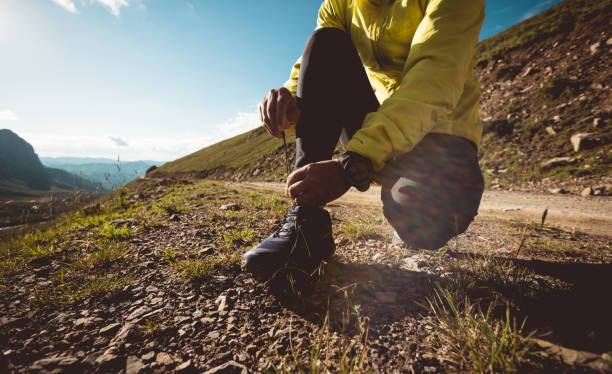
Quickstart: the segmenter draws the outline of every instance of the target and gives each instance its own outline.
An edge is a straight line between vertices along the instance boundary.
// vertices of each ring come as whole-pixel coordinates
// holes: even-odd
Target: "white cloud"
[[[124,140],[118,137],[115,137],[109,136],[109,139],[116,145],[120,147],[126,147],[130,145]]]
[[[255,128],[261,125],[259,119],[259,114],[256,112],[239,112],[232,118],[216,126],[220,136],[223,137],[219,140],[234,136]]]
[[[51,0],[55,3],[63,8],[69,12],[76,14],[80,13],[79,12],[73,0]]]
[[[15,113],[9,110],[4,110],[0,111],[0,121],[18,121],[22,119]]]
[[[188,132],[165,134],[142,134],[149,137],[137,136],[130,136],[129,145],[124,137],[119,137],[108,134],[101,136],[79,135],[34,132],[18,134],[33,146],[37,154],[42,157],[102,157],[116,159],[119,155],[122,160],[147,160],[170,161],[187,155],[220,141],[260,126],[257,112],[240,112],[231,118],[219,124],[210,126],[203,126],[203,132]]]
[[[118,148],[116,144],[110,140],[108,136],[92,136],[70,135],[34,132],[28,133],[19,132],[19,136],[31,144],[40,157],[101,157],[115,159],[119,156],[121,160],[129,161],[136,160],[147,160],[170,161],[194,152],[202,148],[215,143],[222,139],[206,134],[180,133],[170,136],[158,135],[154,137],[142,138],[138,137],[131,140],[128,146]]]
[[[121,8],[122,7],[128,7],[129,5],[129,1],[127,0],[94,0],[97,2],[107,7],[114,16],[119,16]]]
[[[98,3],[102,5],[107,8],[113,15],[118,17],[120,13],[122,7],[128,7],[132,3],[136,2],[140,10],[146,10],[146,8],[142,2],[142,0],[89,0],[89,3]],[[51,0],[55,3],[71,13],[78,14],[79,12],[75,4],[74,0]],[[86,5],[86,0],[80,0],[82,6]]]

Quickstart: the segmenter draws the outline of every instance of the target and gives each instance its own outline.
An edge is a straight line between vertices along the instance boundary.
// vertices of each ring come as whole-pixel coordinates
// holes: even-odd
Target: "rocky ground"
[[[491,188],[562,194],[612,194],[612,180],[609,173],[612,156],[612,138],[610,130],[612,107],[611,67],[612,39],[609,26],[611,7],[604,11],[593,15],[584,20],[577,21],[563,31],[521,47],[511,49],[478,64],[476,72],[480,79],[482,92],[481,116],[485,124],[481,161],[481,166]]]
[[[98,202],[35,229],[23,227],[0,245],[0,371],[11,373],[39,372],[210,373],[283,372],[388,372],[429,373],[462,371],[501,372],[603,372],[610,371],[612,342],[611,306],[604,287],[612,281],[612,239],[530,222],[505,222],[492,218],[477,218],[469,230],[438,251],[418,251],[391,245],[392,231],[378,208],[344,201],[330,205],[338,251],[312,295],[280,299],[240,270],[238,262],[243,252],[260,240],[278,223],[289,203],[280,195],[237,184],[200,180],[150,178],[138,181]],[[491,346],[500,348],[492,355]]]

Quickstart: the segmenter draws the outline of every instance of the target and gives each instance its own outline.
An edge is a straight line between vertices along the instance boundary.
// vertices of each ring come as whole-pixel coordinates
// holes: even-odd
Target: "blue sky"
[[[257,104],[270,88],[281,86],[287,78],[291,65],[300,54],[305,41],[314,28],[320,0],[171,0],[0,0],[0,128],[9,128],[30,142],[40,156],[119,157],[125,160],[149,159],[170,160],[186,155],[203,147],[258,126],[256,111]],[[514,24],[551,6],[561,0],[536,2],[525,0],[508,1],[490,0],[480,39],[493,35]]]

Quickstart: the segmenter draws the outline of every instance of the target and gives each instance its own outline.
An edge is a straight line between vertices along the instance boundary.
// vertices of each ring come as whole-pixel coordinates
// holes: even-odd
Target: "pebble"
[[[156,357],[156,360],[157,364],[165,366],[170,365],[174,363],[174,361],[171,356],[167,353],[163,352],[159,352]]]
[[[248,372],[245,366],[234,361],[229,361],[229,362],[211,369],[203,373],[204,374],[247,374]]]
[[[180,373],[184,374],[187,373],[191,373],[195,371],[195,369],[193,365],[191,360],[187,360],[189,361],[184,362],[175,368],[175,373]]]
[[[119,323],[115,323],[108,325],[98,331],[102,335],[112,335],[116,333],[119,329],[121,326],[121,324]]]
[[[145,365],[141,360],[134,356],[128,356],[126,362],[126,366],[125,373],[128,374],[137,374],[141,372],[145,367]]]
[[[154,359],[155,357],[155,351],[150,351],[142,356],[141,358],[144,362],[148,362]]]
[[[149,311],[149,308],[145,306],[141,306],[132,312],[127,318],[127,320],[133,320],[145,314]]]

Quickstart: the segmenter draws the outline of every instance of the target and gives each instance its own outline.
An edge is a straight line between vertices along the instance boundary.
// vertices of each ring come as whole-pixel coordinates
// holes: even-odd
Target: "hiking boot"
[[[317,269],[321,262],[331,257],[335,250],[331,227],[331,220],[328,212],[322,208],[299,206],[294,204],[286,214],[282,222],[269,237],[243,255],[241,265],[243,270],[253,274],[256,279],[267,280],[276,272],[290,263],[292,267],[296,267],[309,274]]]

